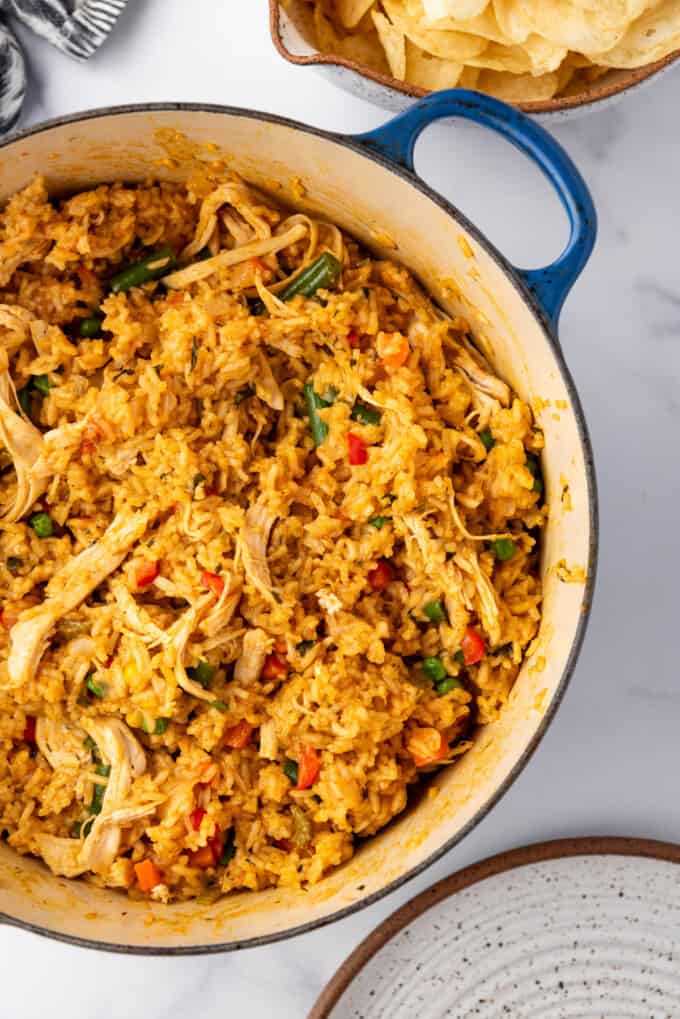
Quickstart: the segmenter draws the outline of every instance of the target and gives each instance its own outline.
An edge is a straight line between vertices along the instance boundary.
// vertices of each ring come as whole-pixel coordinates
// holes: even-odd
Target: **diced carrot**
[[[264,680],[271,681],[285,678],[288,671],[288,667],[285,661],[277,654],[271,654],[266,657],[263,667],[261,675]]]
[[[202,586],[211,590],[214,595],[219,598],[224,589],[224,580],[220,575],[208,571],[204,571],[201,576],[200,581]]]
[[[201,807],[196,807],[189,816],[189,818],[192,828],[196,831],[200,830],[201,823],[206,814],[206,810]]]
[[[135,872],[139,886],[142,891],[150,891],[161,882],[162,876],[160,871],[154,862],[148,859],[145,859],[134,865]]]
[[[410,348],[408,340],[404,335],[398,332],[392,333],[380,333],[376,345],[377,352],[383,364],[394,368],[402,366],[407,360],[410,353]]]
[[[349,461],[351,465],[363,465],[367,463],[368,457],[367,447],[361,438],[350,431],[347,436],[348,445]]]
[[[298,780],[296,788],[300,790],[306,789],[313,785],[318,777],[320,769],[320,762],[319,757],[315,749],[311,747],[303,747],[299,755],[298,762]]]
[[[36,741],[36,717],[28,715],[26,719],[24,731],[22,737],[24,741],[34,744]]]
[[[416,767],[422,767],[436,763],[446,757],[449,753],[449,743],[443,733],[440,733],[440,747],[435,753],[428,757],[423,757],[413,754],[413,759]]]
[[[206,869],[215,866],[215,855],[212,846],[206,845],[194,851],[189,854],[189,861],[192,866],[202,869]]]
[[[159,561],[154,561],[146,560],[137,567],[136,574],[136,584],[138,588],[145,588],[152,584],[158,576],[160,572]]]
[[[483,637],[473,627],[468,626],[461,642],[461,648],[465,665],[472,665],[477,663],[484,658],[486,651],[486,646]]]
[[[274,645],[275,651],[280,654],[285,654],[287,651],[287,646],[285,642],[281,641],[276,641]]]
[[[391,565],[387,560],[381,559],[373,570],[368,573],[368,580],[372,588],[376,591],[383,591],[393,579],[393,571]]]
[[[242,749],[246,747],[250,740],[254,727],[244,719],[242,721],[225,731],[224,736],[224,742],[226,746],[235,749]]]

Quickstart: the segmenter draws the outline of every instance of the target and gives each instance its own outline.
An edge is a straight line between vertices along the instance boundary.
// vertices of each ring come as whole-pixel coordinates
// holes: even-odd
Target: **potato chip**
[[[569,0],[493,0],[495,13],[502,31],[515,43],[524,43],[530,35],[537,34],[556,44],[588,55],[609,49],[618,43],[626,31],[626,22],[614,22],[605,10],[589,11],[577,7]]]
[[[453,18],[457,20],[466,20],[478,16],[487,6],[488,0],[423,0],[425,18],[429,23],[444,18]]]
[[[464,68],[463,64],[441,59],[431,56],[407,40],[406,47],[406,79],[421,88],[433,91],[455,87],[460,84],[460,79]]]
[[[661,59],[675,50],[680,49],[680,0],[664,0],[660,4],[645,13],[633,23],[618,44],[607,52],[594,55],[594,62],[608,67],[625,68],[637,68]]]
[[[487,45],[487,41],[481,38],[452,31],[433,31],[422,29],[406,14],[403,0],[381,0],[393,24],[397,27],[414,43],[427,52],[437,57],[465,63],[470,57],[479,55]]]
[[[388,61],[392,75],[400,80],[404,80],[406,76],[406,48],[404,34],[398,29],[393,26],[383,14],[373,11],[372,18],[381,43]]]
[[[530,36],[523,46],[501,46],[492,42],[480,56],[468,59],[468,65],[499,71],[508,71],[515,74],[525,74],[540,75],[550,73],[558,69],[568,52],[565,48],[558,47],[539,36]]]
[[[586,92],[591,84],[614,69],[635,69],[655,62],[680,49],[680,0],[280,0],[306,38],[310,37],[309,24],[313,10],[315,42],[318,48],[429,91],[453,87],[475,88],[519,104]]]
[[[555,94],[559,85],[559,78],[555,73],[540,76],[522,75],[510,73],[485,70],[480,74],[477,86],[479,90],[483,91],[507,102],[518,103],[531,102],[551,99]]]
[[[336,0],[336,8],[339,19],[343,27],[350,29],[356,27],[362,19],[374,5],[377,0]]]

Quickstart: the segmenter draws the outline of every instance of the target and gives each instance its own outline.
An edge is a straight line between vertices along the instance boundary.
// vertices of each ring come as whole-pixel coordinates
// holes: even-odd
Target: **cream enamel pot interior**
[[[278,118],[226,107],[176,105],[124,107],[91,112],[41,126],[8,140],[0,149],[2,202],[40,171],[54,196],[114,180],[183,179],[185,158],[227,159],[229,166],[280,199],[328,216],[377,252],[403,261],[418,275],[443,308],[469,317],[478,344],[490,353],[499,373],[525,398],[539,400],[538,420],[545,433],[544,473],[551,514],[543,549],[544,615],[537,646],[525,664],[500,721],[478,731],[474,747],[459,762],[430,780],[437,795],[417,796],[409,809],[382,833],[359,846],[352,861],[305,891],[277,890],[232,895],[210,905],[198,902],[170,905],[133,901],[118,892],[52,876],[43,864],[0,845],[0,916],[5,922],[79,944],[127,952],[180,953],[221,951],[269,941],[307,930],[367,904],[429,865],[477,823],[516,777],[547,727],[574,667],[589,612],[596,562],[596,492],[590,447],[578,398],[557,342],[555,328],[561,302],[589,256],[595,238],[595,215],[586,187],[565,153],[537,124],[495,100],[459,90],[432,95],[374,133],[351,139],[315,130]],[[500,132],[539,164],[555,185],[571,219],[571,239],[562,256],[549,268],[524,273],[513,268],[456,209],[425,186],[412,171],[413,148],[421,130],[436,118],[466,116]],[[565,569],[572,569],[577,582],[564,582]],[[175,139],[169,159],[167,141]],[[182,135],[194,145],[179,144]]]

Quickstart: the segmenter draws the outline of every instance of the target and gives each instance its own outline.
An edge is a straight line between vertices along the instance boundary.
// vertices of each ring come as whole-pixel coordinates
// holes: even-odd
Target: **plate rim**
[[[504,872],[535,863],[581,856],[620,856],[653,859],[680,864],[680,844],[645,837],[601,836],[568,837],[538,842],[498,853],[461,869],[430,886],[385,918],[344,960],[325,986],[308,1014],[307,1019],[327,1019],[345,991],[378,952],[403,929],[436,904],[473,885]]]

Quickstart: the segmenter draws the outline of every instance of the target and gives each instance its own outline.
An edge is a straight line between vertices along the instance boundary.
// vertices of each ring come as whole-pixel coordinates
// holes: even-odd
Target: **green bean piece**
[[[92,799],[90,805],[89,810],[92,815],[97,815],[101,813],[106,786],[97,783],[93,787]]]
[[[99,698],[105,698],[106,694],[106,689],[104,685],[96,681],[94,673],[89,673],[86,678],[86,685],[88,690],[95,696]]]
[[[359,422],[364,425],[379,425],[381,422],[381,413],[358,400],[354,405],[350,415],[351,419]]]
[[[373,527],[377,530],[381,530],[385,523],[389,522],[393,519],[389,516],[381,516],[379,515],[369,520],[368,524]]]
[[[423,607],[423,613],[432,623],[440,623],[446,620],[446,613],[442,601],[438,599],[428,601]]]
[[[303,386],[303,391],[313,439],[315,446],[320,446],[323,442],[328,434],[329,429],[327,424],[322,420],[317,411],[329,405],[315,392],[312,384],[308,383]]]
[[[21,388],[16,395],[20,406],[25,415],[30,418],[32,409],[32,402],[31,389],[30,384]]]
[[[132,287],[137,287],[148,282],[159,279],[170,272],[175,267],[176,261],[173,251],[168,247],[164,247],[150,253],[143,259],[125,268],[112,277],[110,284],[112,292],[117,294],[129,291]]]
[[[303,640],[296,644],[296,650],[299,656],[302,657],[306,656],[313,646],[315,645],[316,641],[312,640]]]
[[[81,338],[90,339],[99,337],[101,334],[104,316],[100,314],[95,314],[82,319],[79,326],[79,335]]]
[[[453,660],[460,666],[464,666],[465,663],[463,651],[458,649],[453,656]]]
[[[421,669],[425,676],[433,682],[437,682],[443,680],[447,674],[441,658],[437,657],[425,657],[421,663]]]
[[[534,478],[533,491],[539,494],[542,494],[544,490],[544,485],[541,466],[539,458],[535,455],[530,453],[526,453],[526,466]]]
[[[313,296],[318,289],[329,289],[339,278],[342,268],[340,261],[329,252],[325,252],[289,283],[278,295],[281,300],[287,301],[299,294],[308,297]]]
[[[224,866],[228,865],[235,855],[236,851],[235,838],[236,833],[234,827],[232,827],[226,832],[219,861],[219,865]]]
[[[209,706],[221,712],[226,712],[228,709],[228,705],[222,700],[218,700],[220,699],[209,702]]]
[[[23,565],[23,561],[21,558],[14,556],[9,556],[6,561],[7,568],[10,573],[15,574],[20,570]]]
[[[32,376],[32,388],[44,397],[47,397],[52,386],[47,375],[42,373],[42,375]]]
[[[294,786],[297,786],[298,782],[298,763],[290,759],[286,759],[283,766],[283,770],[286,775]]]
[[[205,689],[208,688],[217,670],[217,666],[214,666],[205,661],[200,661],[197,666],[186,669],[187,674]]]
[[[488,452],[494,447],[496,443],[494,438],[489,428],[482,430],[479,434],[479,438],[482,443],[487,451]]]
[[[438,697],[444,696],[453,690],[458,689],[464,689],[464,684],[457,677],[447,676],[445,678],[435,684],[435,691]]]
[[[157,718],[152,727],[145,717],[142,722],[142,728],[145,733],[152,735],[161,735],[165,733],[170,723],[170,719],[165,717]]]
[[[497,558],[501,561],[508,561],[513,558],[517,549],[515,542],[509,538],[500,538],[492,541],[492,548]]]
[[[30,516],[28,521],[29,525],[34,531],[37,536],[42,539],[52,536],[54,531],[53,521],[49,514],[45,512],[38,512]]]

